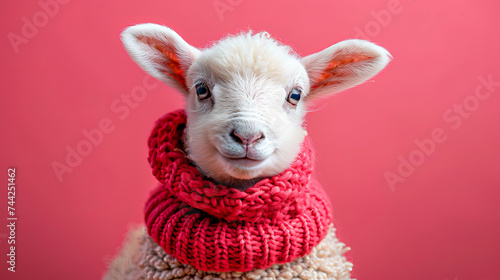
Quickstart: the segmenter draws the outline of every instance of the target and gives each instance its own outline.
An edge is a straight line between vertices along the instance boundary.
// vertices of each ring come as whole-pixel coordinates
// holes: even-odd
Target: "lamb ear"
[[[121,38],[126,50],[135,62],[145,71],[152,76],[178,89],[186,95],[189,91],[186,84],[185,75],[188,69],[199,54],[201,52],[187,43],[176,33],[171,29],[167,27],[155,24],[147,23],[149,24],[141,24],[126,28],[121,34]]]
[[[300,60],[305,67],[309,76],[310,84],[310,92],[307,98],[314,97],[323,96],[328,93],[337,93],[360,84],[372,77],[384,68],[390,60],[390,54],[383,48],[367,41],[356,39],[342,41],[317,53],[305,57]]]

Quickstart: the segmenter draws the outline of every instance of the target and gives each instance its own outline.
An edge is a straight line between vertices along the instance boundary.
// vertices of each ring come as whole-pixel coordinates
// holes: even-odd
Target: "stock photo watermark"
[[[54,172],[60,182],[63,182],[63,174],[73,172],[75,168],[82,164],[83,160],[93,152],[94,148],[98,147],[104,140],[105,136],[116,130],[116,121],[113,121],[113,118],[105,117],[98,122],[97,127],[89,130],[85,129],[82,130],[82,139],[74,145],[69,145],[65,146],[66,154],[64,161],[53,161],[51,165]],[[122,94],[120,97],[113,100],[110,105],[110,110],[116,118],[122,121],[128,117],[133,109],[137,108],[140,103],[146,99],[148,92],[155,89],[159,86],[160,82],[147,74],[142,80],[142,84],[137,86],[133,87],[129,94]]]
[[[61,9],[61,5],[64,5],[70,2],[70,0],[38,0],[39,9],[30,17],[24,16],[21,19],[22,25],[18,33],[14,32],[10,32],[6,35],[15,53],[19,53],[19,49],[20,45],[24,44],[24,45],[28,44],[30,40],[37,36],[40,30],[46,26],[50,21],[50,19],[55,17],[59,13]]]
[[[381,33],[383,29],[389,26],[395,16],[401,14],[404,9],[402,1],[396,0],[389,0],[384,8],[377,11],[375,9],[370,11],[370,15],[372,19],[366,23],[362,27],[356,26],[354,29],[355,33],[354,38],[369,40],[377,36]],[[411,2],[412,0],[403,1],[404,2]]]
[[[240,5],[243,1],[244,0],[216,0],[213,2],[213,6],[221,22],[225,20],[224,15],[228,12],[233,12],[236,7]]]
[[[448,127],[435,127],[427,138],[414,140],[415,148],[405,156],[401,155],[398,156],[398,165],[395,171],[385,171],[384,176],[388,185],[393,193],[396,189],[396,185],[402,183],[416,171],[416,169],[424,163],[428,157],[432,156],[436,151],[439,145],[445,143],[449,137],[447,130],[456,130],[460,128],[465,120],[471,117],[474,112],[477,111],[481,103],[488,99],[497,91],[500,86],[500,79],[494,81],[491,73],[487,77],[481,76],[477,78],[479,82],[473,92],[467,96],[459,103],[455,103],[448,109],[443,112],[442,117],[443,121]]]
[[[1,236],[7,238],[7,257],[8,271],[13,272],[17,271],[16,270],[16,228],[18,219],[16,213],[16,168],[12,167],[7,169],[8,180],[7,178],[7,213],[6,226],[8,231],[7,234],[2,234]]]

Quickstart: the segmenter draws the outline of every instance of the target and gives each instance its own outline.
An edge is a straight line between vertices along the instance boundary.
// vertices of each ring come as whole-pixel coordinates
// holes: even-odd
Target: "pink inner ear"
[[[162,64],[165,68],[161,72],[167,75],[180,84],[184,88],[187,90],[186,83],[184,76],[185,72],[182,68],[179,61],[179,57],[177,56],[175,47],[171,44],[166,44],[153,38],[142,36],[137,38],[138,40],[154,48],[163,54],[164,60],[155,62]]]
[[[331,61],[326,67],[313,84],[311,89],[315,89],[321,87],[340,83],[343,81],[340,79],[333,79],[336,77],[344,77],[350,75],[349,67],[342,67],[352,63],[372,59],[373,57],[358,54],[344,55],[337,57],[337,53],[335,53]]]

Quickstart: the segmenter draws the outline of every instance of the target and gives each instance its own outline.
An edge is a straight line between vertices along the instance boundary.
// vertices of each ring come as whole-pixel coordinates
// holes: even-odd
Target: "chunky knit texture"
[[[342,255],[350,249],[339,241],[335,234],[335,229],[332,225],[327,235],[308,255],[296,259],[289,263],[283,264],[275,264],[265,269],[256,269],[246,272],[214,272],[198,270],[191,265],[183,264],[167,253],[152,240],[143,227],[130,231],[119,256],[112,261],[104,280],[219,280],[223,279],[232,280],[315,280],[323,279],[338,280],[351,280],[350,276],[353,265]]]
[[[166,115],[158,121],[149,140],[149,159],[154,174],[161,184],[152,194],[146,205],[145,216],[148,233],[166,252],[182,263],[190,265],[199,270],[223,272],[232,271],[248,271],[254,269],[268,268],[277,263],[286,263],[308,254],[327,234],[331,222],[330,205],[320,185],[311,178],[313,156],[308,138],[304,140],[301,151],[292,166],[279,175],[264,179],[246,190],[242,191],[215,183],[203,177],[186,157],[183,148],[182,138],[186,122],[186,115],[182,109]]]

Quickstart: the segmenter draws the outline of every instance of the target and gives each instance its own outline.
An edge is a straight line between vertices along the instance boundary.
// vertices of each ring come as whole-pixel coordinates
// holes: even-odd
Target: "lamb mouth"
[[[258,166],[266,160],[264,159],[253,159],[246,156],[242,157],[229,157],[222,155],[222,156],[225,160],[227,162],[231,165],[234,166],[241,168],[253,168]]]

